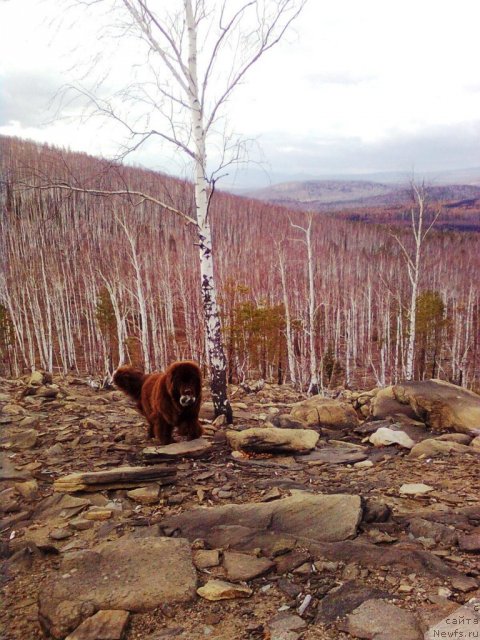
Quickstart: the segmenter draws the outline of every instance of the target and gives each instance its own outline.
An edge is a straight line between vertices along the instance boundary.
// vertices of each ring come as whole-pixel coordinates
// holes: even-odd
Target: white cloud
[[[258,63],[229,104],[229,118],[236,131],[248,137],[258,137],[273,171],[289,158],[288,164],[323,166],[327,161],[346,170],[361,170],[364,163],[382,166],[388,149],[390,165],[409,164],[403,168],[408,171],[413,160],[425,165],[480,165],[479,127],[480,101],[479,45],[477,26],[480,21],[480,4],[475,0],[457,0],[454,5],[446,0],[403,0],[402,4],[377,0],[338,0],[334,3],[311,1],[285,40]],[[0,132],[43,140],[95,153],[115,154],[119,129],[90,121],[76,126],[64,121],[46,125],[51,114],[47,108],[49,96],[62,84],[82,77],[96,49],[104,53],[95,66],[99,76],[110,63],[107,81],[112,87],[126,80],[130,63],[142,59],[138,45],[125,38],[109,39],[107,29],[102,29],[103,40],[98,41],[98,27],[107,25],[111,17],[102,3],[80,12],[74,9],[61,14],[58,0],[0,3],[0,22],[8,25],[0,44],[3,106],[0,110]],[[167,155],[162,162],[151,146],[134,159],[166,169],[173,158]],[[28,20],[23,19],[28,8]]]

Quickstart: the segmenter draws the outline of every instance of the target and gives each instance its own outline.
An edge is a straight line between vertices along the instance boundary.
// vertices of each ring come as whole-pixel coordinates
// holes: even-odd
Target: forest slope
[[[176,358],[191,357],[205,364],[202,312],[199,291],[198,255],[193,229],[178,216],[139,197],[95,196],[82,189],[126,189],[146,193],[193,216],[192,184],[169,176],[11,138],[0,138],[2,185],[0,230],[2,252],[0,291],[2,371],[15,375],[35,365],[64,372],[75,370],[101,375],[114,369],[122,358],[141,365],[145,360],[141,335],[145,336],[153,368],[162,368]],[[399,225],[385,208],[376,225],[370,220],[351,220],[351,214],[315,215],[312,229],[315,312],[315,348],[321,386],[384,384],[404,376],[410,285],[400,241],[409,252],[414,244],[408,225],[410,208],[400,206],[396,212],[404,222]],[[289,380],[286,343],[286,307],[290,314],[295,368],[300,385],[307,383],[310,342],[308,335],[308,285],[306,252],[301,233],[290,224],[306,225],[304,212],[217,191],[213,197],[211,214],[224,335],[231,381],[253,376],[280,381]],[[419,293],[415,376],[439,376],[474,387],[479,380],[480,260],[477,234],[435,229],[445,216],[460,216],[459,210],[445,208],[425,243]],[[50,187],[51,183],[72,183],[80,192]],[[284,256],[285,290],[282,286],[279,254]],[[435,208],[426,211],[426,223],[434,220]],[[139,290],[147,302],[143,310],[139,303]]]

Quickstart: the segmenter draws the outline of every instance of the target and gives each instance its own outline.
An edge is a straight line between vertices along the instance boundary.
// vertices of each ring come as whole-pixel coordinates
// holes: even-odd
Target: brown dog
[[[201,402],[201,372],[199,367],[194,361],[180,361],[172,364],[163,373],[158,372],[147,375],[132,367],[126,366],[120,367],[113,376],[113,381],[119,388],[136,401],[138,410],[145,416],[149,424],[149,437],[154,437],[160,440],[161,444],[168,444],[173,442],[172,434],[174,427],[178,428],[179,434],[185,436],[190,440],[200,437],[203,431],[198,419]]]

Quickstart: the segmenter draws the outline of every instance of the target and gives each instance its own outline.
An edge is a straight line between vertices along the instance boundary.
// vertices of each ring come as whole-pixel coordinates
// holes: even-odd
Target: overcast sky
[[[345,0],[310,0],[283,42],[267,54],[253,70],[228,104],[228,121],[237,133],[256,142],[249,152],[252,161],[248,174],[239,173],[238,185],[298,178],[363,174],[386,171],[404,174],[449,171],[480,166],[480,4],[479,0]],[[138,47],[131,39],[121,41],[99,40],[98,26],[109,21],[98,9],[59,15],[61,0],[0,0],[0,23],[3,27],[0,42],[0,133],[34,139],[98,155],[115,156],[121,136],[119,128],[95,120],[81,121],[76,117],[82,105],[64,103],[57,114],[59,101],[50,102],[64,83],[88,83],[83,62],[102,50],[95,69],[102,71],[107,56],[114,52],[115,64],[108,69],[107,88],[121,82],[128,67],[118,62],[137,59]],[[151,144],[133,156],[131,161],[172,173],[184,172],[184,167],[167,150]],[[151,6],[163,6],[166,0],[151,0]]]

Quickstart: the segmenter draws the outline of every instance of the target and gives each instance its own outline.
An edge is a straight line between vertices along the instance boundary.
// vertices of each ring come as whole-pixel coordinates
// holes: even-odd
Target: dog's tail
[[[114,374],[113,381],[118,388],[135,400],[139,400],[141,396],[141,390],[146,377],[142,372],[130,366],[122,366]]]

